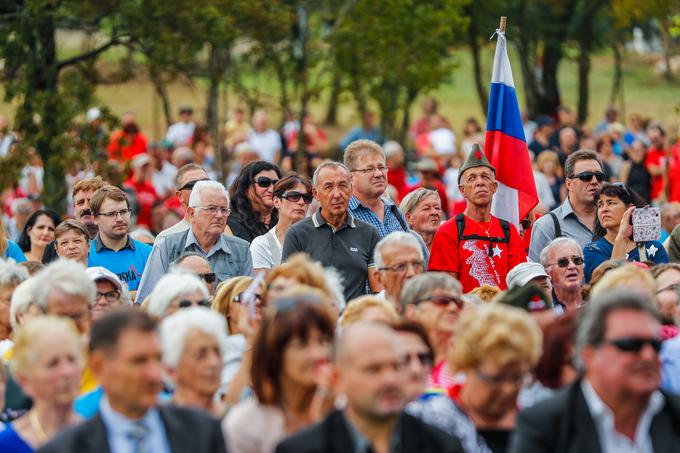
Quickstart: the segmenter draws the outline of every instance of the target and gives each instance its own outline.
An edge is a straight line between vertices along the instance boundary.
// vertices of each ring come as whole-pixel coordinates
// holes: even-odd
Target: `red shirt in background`
[[[489,252],[489,241],[474,239],[467,239],[459,244],[456,220],[452,218],[441,225],[433,240],[428,268],[429,271],[439,271],[456,273],[465,293],[485,284],[496,286],[503,290],[507,288],[506,279],[508,271],[518,264],[527,260],[520,237],[515,227],[510,224],[510,243],[495,242],[491,244],[492,253],[490,257]],[[488,227],[488,237],[503,238],[504,234],[499,218],[492,216],[490,223],[479,224],[466,216],[464,236],[475,235],[487,237],[487,233],[484,228]]]
[[[107,150],[110,159],[119,161],[123,163],[130,161],[136,156],[147,152],[147,139],[142,133],[138,133],[130,140],[122,130],[117,130],[111,134]]]
[[[680,202],[680,139],[676,144],[671,147],[671,160],[669,166],[669,201]]]
[[[397,168],[389,168],[388,172],[387,177],[388,184],[392,185],[397,191],[398,200],[394,200],[397,204],[411,191],[407,183],[407,174],[406,170],[402,166]]]
[[[666,157],[666,152],[663,150],[654,148],[650,148],[647,153],[645,161],[645,168],[649,171],[649,166],[659,166],[663,167],[665,165]],[[663,190],[663,175],[656,176],[652,175],[651,180],[651,189],[650,196],[652,200],[658,199]]]
[[[126,186],[135,190],[139,210],[137,220],[137,226],[144,226],[148,229],[151,230],[151,211],[153,205],[159,198],[151,182],[139,182],[130,177],[124,184]]]

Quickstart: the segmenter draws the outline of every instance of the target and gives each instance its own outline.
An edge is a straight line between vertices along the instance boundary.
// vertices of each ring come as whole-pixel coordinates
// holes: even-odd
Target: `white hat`
[[[539,277],[548,277],[544,267],[540,263],[530,262],[525,262],[519,264],[509,271],[506,277],[507,287],[510,289],[516,286],[524,286],[533,279]]]
[[[90,109],[89,109],[86,114],[86,118],[87,122],[91,122],[96,120],[101,117],[101,112],[99,108],[95,107],[94,107]]]
[[[123,293],[122,284],[119,278],[113,273],[109,270],[105,268],[100,266],[90,267],[86,269],[86,273],[92,282],[93,281],[95,283],[100,280],[106,280],[112,283],[121,294]]]
[[[138,168],[150,163],[151,159],[149,155],[145,153],[141,153],[134,157],[131,164],[133,168]]]

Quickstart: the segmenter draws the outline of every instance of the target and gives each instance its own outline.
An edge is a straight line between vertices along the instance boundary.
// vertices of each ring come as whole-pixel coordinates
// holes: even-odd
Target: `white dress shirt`
[[[581,388],[598,433],[601,448],[603,453],[654,453],[650,430],[652,420],[663,408],[665,401],[663,394],[657,390],[650,397],[649,402],[638,422],[635,434],[635,440],[630,439],[615,429],[614,415],[611,410],[602,400],[588,381],[584,379],[581,383]]]

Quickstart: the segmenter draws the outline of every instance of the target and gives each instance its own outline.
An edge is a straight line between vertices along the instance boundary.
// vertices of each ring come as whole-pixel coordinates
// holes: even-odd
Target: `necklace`
[[[490,237],[490,233],[489,231],[492,225],[492,219],[488,222],[489,224],[486,228],[482,223],[478,222],[470,217],[468,215],[467,217],[471,220],[483,230],[484,230],[485,233],[487,237]]]
[[[42,443],[46,442],[48,439],[48,437],[42,426],[40,422],[36,411],[32,410],[29,415],[29,419],[32,429],[38,438],[39,442]]]

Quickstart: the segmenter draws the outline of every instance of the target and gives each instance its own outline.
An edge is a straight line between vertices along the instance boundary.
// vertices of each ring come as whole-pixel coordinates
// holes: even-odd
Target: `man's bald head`
[[[335,357],[335,362],[339,364],[348,363],[358,356],[366,352],[367,347],[373,347],[378,344],[385,345],[392,345],[398,349],[402,347],[398,336],[395,331],[385,324],[374,322],[360,322],[350,326],[343,330],[336,344]]]

